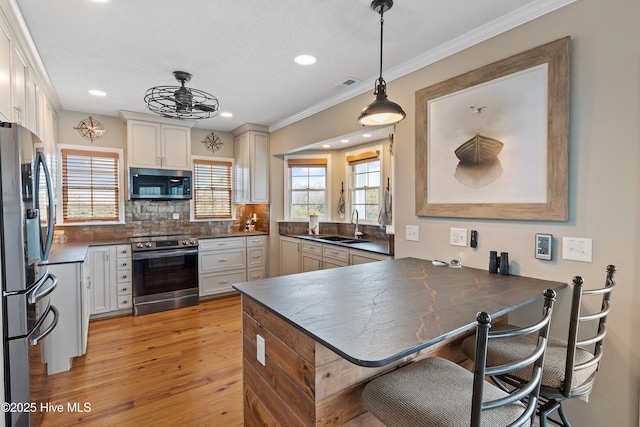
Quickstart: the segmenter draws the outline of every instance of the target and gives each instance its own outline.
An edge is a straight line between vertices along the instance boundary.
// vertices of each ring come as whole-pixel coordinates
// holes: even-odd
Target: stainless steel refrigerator
[[[40,342],[57,325],[58,311],[49,303],[49,296],[56,286],[58,280],[50,274],[46,265],[52,241],[54,225],[54,209],[52,185],[43,150],[44,146],[38,137],[25,128],[16,124],[0,122],[0,183],[1,261],[4,375],[4,403],[5,421],[7,426],[39,426],[40,404],[42,389],[42,379],[46,374],[41,366]]]

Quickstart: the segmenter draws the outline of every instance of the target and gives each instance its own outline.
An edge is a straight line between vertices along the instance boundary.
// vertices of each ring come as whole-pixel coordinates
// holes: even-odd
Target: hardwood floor
[[[72,370],[47,377],[48,401],[53,404],[63,404],[64,410],[59,413],[45,413],[42,426],[148,426],[241,426],[243,406],[242,383],[242,338],[240,297],[234,296],[214,300],[202,301],[199,306],[136,317],[128,316],[97,320],[90,323],[87,355],[74,359]],[[90,406],[90,412],[69,412],[66,405],[78,403],[81,408],[86,401]]]

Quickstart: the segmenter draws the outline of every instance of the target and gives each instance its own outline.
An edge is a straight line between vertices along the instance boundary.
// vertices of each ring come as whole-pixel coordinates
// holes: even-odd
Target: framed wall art
[[[505,59],[420,90],[416,92],[416,216],[568,221],[568,120],[569,98],[569,58],[570,38],[566,37]]]

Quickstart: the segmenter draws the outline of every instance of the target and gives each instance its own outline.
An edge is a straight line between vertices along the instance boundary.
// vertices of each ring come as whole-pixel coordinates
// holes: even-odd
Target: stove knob
[[[146,242],[144,245],[145,247],[150,248],[152,246],[151,242]]]
[[[197,245],[197,241],[195,239],[191,239],[193,240],[190,240],[189,244],[192,246],[196,246]]]
[[[182,245],[187,245],[189,244],[188,240],[183,240],[182,243]]]
[[[137,248],[143,248],[143,246],[144,246],[142,242],[138,242],[136,245]]]

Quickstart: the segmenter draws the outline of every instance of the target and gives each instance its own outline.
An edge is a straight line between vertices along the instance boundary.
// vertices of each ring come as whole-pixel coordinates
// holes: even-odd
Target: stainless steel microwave
[[[129,168],[129,199],[167,200],[192,199],[192,172],[183,170],[145,169],[147,168]]]

